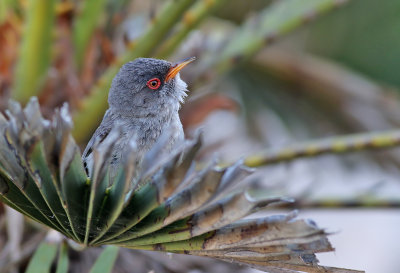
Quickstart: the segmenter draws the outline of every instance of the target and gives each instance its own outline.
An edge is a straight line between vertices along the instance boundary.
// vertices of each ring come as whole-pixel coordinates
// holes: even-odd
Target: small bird
[[[180,79],[179,71],[196,59],[193,57],[174,64],[164,60],[149,58],[138,58],[133,61],[124,64],[113,80],[109,92],[108,101],[109,107],[105,114],[101,123],[93,135],[84,151],[82,158],[89,176],[93,160],[93,146],[97,143],[102,142],[117,124],[122,130],[120,138],[115,143],[110,161],[111,170],[120,164],[123,152],[131,141],[135,142],[137,151],[136,160],[140,161],[143,156],[155,143],[163,132],[167,130],[170,134],[170,138],[167,142],[166,149],[172,149],[175,144],[184,140],[184,133],[178,112],[187,94],[187,84]]]

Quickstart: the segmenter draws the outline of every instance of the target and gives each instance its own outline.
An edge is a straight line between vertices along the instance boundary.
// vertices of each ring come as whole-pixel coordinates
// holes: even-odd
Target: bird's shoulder
[[[101,123],[92,136],[87,145],[82,155],[82,159],[84,159],[88,157],[93,151],[93,147],[96,142],[97,142],[101,143],[108,135],[111,132],[113,125],[114,116],[110,110],[107,110],[105,114]]]

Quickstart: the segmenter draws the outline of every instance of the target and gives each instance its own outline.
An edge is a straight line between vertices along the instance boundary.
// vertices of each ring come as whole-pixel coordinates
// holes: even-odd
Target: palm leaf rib
[[[32,98],[24,110],[15,102],[5,116],[0,115],[0,200],[36,221],[48,226],[84,246],[113,245],[136,249],[161,251],[211,257],[252,266],[270,272],[294,272],[298,270],[309,272],[353,272],[349,270],[320,267],[314,253],[333,250],[327,238],[327,233],[312,221],[296,219],[296,212],[285,216],[273,216],[242,220],[242,218],[270,205],[290,201],[284,198],[254,198],[241,181],[253,171],[244,166],[242,160],[226,168],[219,168],[215,159],[200,171],[195,167],[194,158],[201,145],[200,136],[185,142],[168,155],[159,155],[163,147],[163,138],[149,151],[140,164],[136,160],[134,142],[125,153],[123,162],[116,173],[109,172],[108,163],[113,144],[120,135],[120,130],[116,128],[100,143],[96,144],[93,153],[94,161],[91,171],[91,177],[87,177],[78,147],[71,135],[72,124],[67,105],[58,110],[51,121],[45,120],[40,113],[37,98]]]

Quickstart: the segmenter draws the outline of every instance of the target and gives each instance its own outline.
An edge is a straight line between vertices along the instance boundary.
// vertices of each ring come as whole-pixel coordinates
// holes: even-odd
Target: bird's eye
[[[151,89],[155,90],[159,88],[161,84],[161,83],[160,79],[156,78],[152,78],[154,79],[150,79],[147,83],[147,87],[149,87]]]

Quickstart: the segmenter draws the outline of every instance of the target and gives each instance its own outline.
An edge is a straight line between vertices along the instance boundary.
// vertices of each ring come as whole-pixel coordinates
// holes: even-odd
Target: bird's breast
[[[131,119],[123,123],[123,133],[121,138],[118,143],[119,149],[123,150],[126,145],[131,141],[135,141],[137,146],[138,152],[142,155],[150,149],[160,137],[162,133],[168,130],[171,134],[170,140],[167,145],[170,150],[177,141],[182,141],[184,137],[182,126],[179,117],[178,112],[174,115],[166,115],[154,117],[140,118]]]

